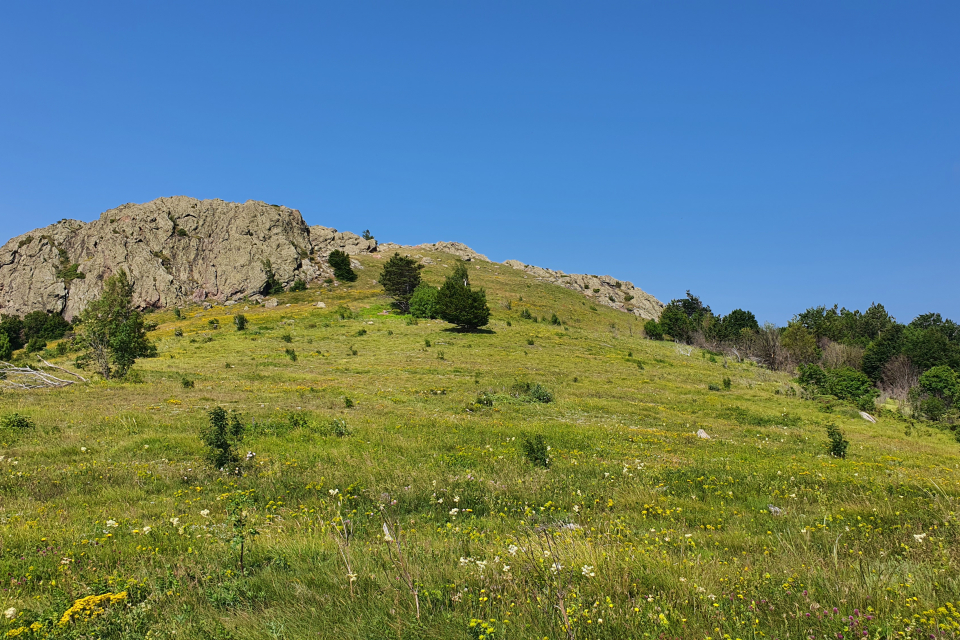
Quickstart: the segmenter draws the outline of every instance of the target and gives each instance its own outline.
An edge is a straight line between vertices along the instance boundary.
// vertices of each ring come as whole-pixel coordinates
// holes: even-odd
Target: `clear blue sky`
[[[359,232],[369,227],[379,239],[407,243],[459,239],[496,260],[512,258],[565,271],[615,275],[667,301],[690,289],[723,314],[739,306],[780,324],[808,306],[837,303],[856,309],[881,301],[901,322],[933,309],[960,321],[960,4],[956,2],[329,2],[11,2],[0,7],[0,229],[3,239],[65,217],[90,220],[116,205],[173,195],[241,201],[255,199],[299,208],[308,222]]]

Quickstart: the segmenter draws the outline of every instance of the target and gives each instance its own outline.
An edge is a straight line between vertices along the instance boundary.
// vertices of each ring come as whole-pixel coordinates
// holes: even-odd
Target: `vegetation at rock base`
[[[328,264],[332,267],[336,279],[345,282],[355,282],[358,277],[356,273],[352,269],[350,256],[340,250],[333,250],[328,257]]]
[[[115,377],[123,378],[138,359],[157,356],[156,347],[148,340],[143,315],[133,307],[132,294],[133,288],[125,271],[121,270],[115,275],[106,279],[101,296],[89,304],[80,317],[81,331],[85,352],[78,360],[78,364],[91,363],[104,379]]]
[[[461,334],[444,322],[393,313],[392,302],[375,283],[383,262],[366,255],[355,286],[280,294],[275,308],[250,304],[245,331],[212,331],[207,321],[234,315],[235,307],[169,309],[151,314],[158,357],[137,361],[142,384],[112,378],[36,393],[0,393],[0,636],[30,638],[954,638],[960,625],[960,444],[955,440],[954,380],[946,371],[912,358],[924,344],[948,354],[946,321],[925,320],[907,331],[901,347],[881,368],[880,386],[857,366],[859,351],[878,338],[818,341],[818,367],[837,389],[870,388],[882,394],[872,400],[876,424],[861,418],[855,402],[807,389],[794,376],[763,363],[792,357],[777,340],[785,329],[757,327],[746,338],[700,345],[645,339],[644,320],[597,304],[592,312],[580,294],[492,263],[468,264],[471,284],[490,300],[487,332]],[[235,416],[245,429],[230,459],[242,459],[240,474],[209,462],[211,447],[198,434],[211,426],[211,410]],[[911,413],[910,389],[945,405],[939,422]],[[450,256],[433,252],[425,281],[441,283],[450,270]],[[901,404],[884,390],[895,372],[908,385]],[[829,424],[846,443],[845,458],[832,455]],[[71,369],[73,355],[56,356],[57,343],[49,339],[50,362]],[[557,314],[565,327],[519,316],[525,308],[538,319]],[[4,416],[21,415],[31,427],[5,427]],[[538,383],[553,399],[537,402],[528,395]],[[545,450],[548,466],[534,463],[526,453]],[[937,337],[905,338],[910,331],[944,331]]]

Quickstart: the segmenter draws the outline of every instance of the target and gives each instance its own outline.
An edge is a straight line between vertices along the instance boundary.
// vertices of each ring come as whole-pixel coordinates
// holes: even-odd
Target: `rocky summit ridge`
[[[298,279],[308,282],[333,276],[325,258],[336,248],[350,255],[405,249],[392,243],[378,245],[377,241],[323,226],[308,226],[298,210],[256,201],[240,203],[175,196],[140,204],[126,204],[105,212],[90,223],[67,219],[13,238],[0,248],[0,314],[24,315],[37,309],[61,314],[70,320],[100,294],[105,279],[122,269],[127,271],[134,285],[134,303],[142,308],[160,308],[211,299],[222,301],[260,294],[267,283],[267,260],[279,281],[286,286]],[[541,279],[579,291],[602,304],[627,311],[644,318],[658,318],[663,304],[641,290],[607,276],[566,274],[509,260],[505,263]],[[441,242],[417,246],[423,250],[446,252],[465,260],[490,260],[459,242]]]

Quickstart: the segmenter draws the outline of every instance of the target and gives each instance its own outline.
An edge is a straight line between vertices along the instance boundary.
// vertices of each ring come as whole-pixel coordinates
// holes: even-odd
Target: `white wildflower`
[[[4,611],[4,617],[10,620],[14,619],[18,612],[16,608],[11,607]]]
[[[458,508],[454,508],[450,510],[449,513],[452,516],[456,516],[459,512],[460,511]]]
[[[118,527],[118,523],[115,521],[111,519],[112,520],[107,520],[106,525],[108,527]]]
[[[387,542],[393,542],[394,540],[391,535],[388,527],[386,523],[383,523],[384,541]]]
[[[922,542],[923,540],[927,535],[926,533],[922,533],[920,534],[914,534],[914,536],[913,536],[917,542]]]
[[[340,490],[336,489],[331,489],[327,492],[332,496],[334,496],[338,494]]]
[[[200,515],[205,518],[209,516],[210,512],[209,509],[205,509],[200,512]]]
[[[582,575],[586,577],[595,577],[594,567],[590,565],[584,565],[581,569]]]
[[[180,521],[179,517],[174,517],[170,519],[171,524],[176,527],[179,526]]]
[[[142,530],[142,532],[144,535],[149,534],[149,532],[153,529],[149,526],[144,526]]]
[[[557,573],[563,569],[562,565],[558,562],[554,562],[550,568],[553,573]]]
[[[511,556],[515,556],[517,552],[520,549],[515,545],[511,544],[507,549],[508,552]]]

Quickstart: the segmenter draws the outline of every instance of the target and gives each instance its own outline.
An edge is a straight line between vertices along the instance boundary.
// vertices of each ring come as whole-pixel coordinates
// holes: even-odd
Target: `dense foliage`
[[[395,253],[385,264],[379,277],[379,282],[387,294],[393,298],[396,305],[402,312],[406,313],[410,311],[410,301],[416,289],[421,283],[420,271],[424,268],[415,259]]]
[[[439,289],[426,283],[422,283],[417,286],[412,295],[409,302],[409,311],[411,315],[417,318],[433,319],[437,317],[437,300],[439,293]]]
[[[114,376],[123,378],[139,357],[155,357],[157,353],[156,347],[147,339],[143,315],[133,307],[133,286],[124,270],[106,280],[101,296],[90,303],[80,316],[83,338],[88,351],[78,359],[78,363],[92,362],[106,380]]]
[[[489,323],[490,312],[486,300],[486,292],[482,289],[474,291],[470,287],[468,271],[463,263],[458,263],[453,272],[446,280],[440,289],[437,298],[437,314],[439,318],[465,330],[475,330]]]
[[[333,268],[335,279],[345,282],[354,282],[358,279],[356,273],[353,271],[349,255],[340,250],[333,250],[328,258],[328,264]]]

